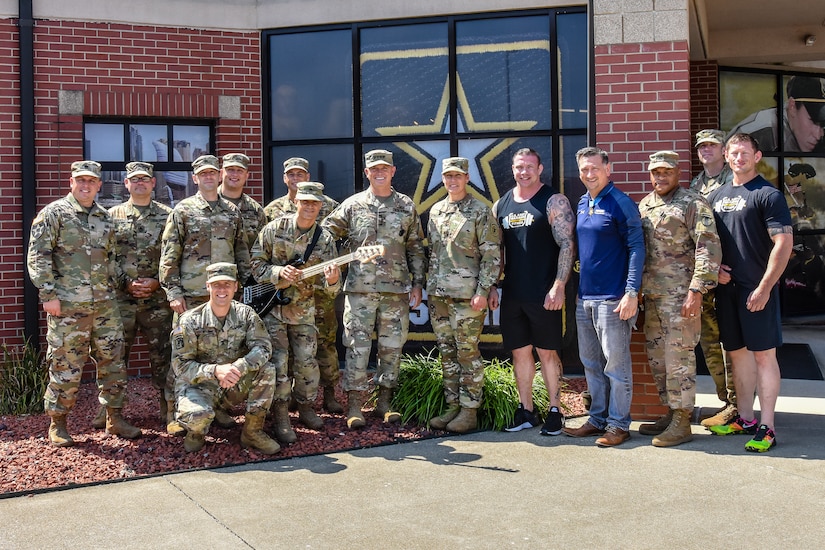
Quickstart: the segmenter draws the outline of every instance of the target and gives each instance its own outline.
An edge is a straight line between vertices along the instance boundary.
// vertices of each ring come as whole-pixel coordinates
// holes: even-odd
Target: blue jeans
[[[592,399],[589,422],[596,427],[602,429],[612,426],[627,431],[630,425],[630,409],[632,397],[632,362],[630,352],[630,336],[635,317],[623,322],[613,310],[618,306],[619,300],[582,300],[577,300],[576,317],[579,353],[585,372],[588,388]]]

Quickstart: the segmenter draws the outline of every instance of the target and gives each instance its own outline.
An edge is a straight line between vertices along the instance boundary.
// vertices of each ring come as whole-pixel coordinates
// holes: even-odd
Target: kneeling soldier
[[[254,448],[265,454],[274,454],[280,450],[279,444],[263,432],[263,425],[274,396],[276,381],[275,367],[269,362],[272,350],[269,336],[261,320],[251,307],[232,301],[238,286],[236,265],[223,262],[207,266],[207,287],[210,301],[181,315],[178,327],[172,333],[173,348],[172,363],[176,379],[177,419],[187,430],[184,446],[187,452],[195,452],[203,447],[206,434],[215,416],[215,410],[219,403],[237,404],[245,400],[247,404],[245,420],[240,445]]]

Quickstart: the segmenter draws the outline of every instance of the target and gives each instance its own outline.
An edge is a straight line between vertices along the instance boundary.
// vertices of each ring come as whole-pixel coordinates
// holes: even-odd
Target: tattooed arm
[[[567,197],[560,193],[551,196],[546,207],[546,214],[551,227],[554,238],[560,248],[556,278],[554,283],[545,298],[544,307],[549,310],[558,310],[562,308],[565,298],[565,286],[571,273],[575,254],[575,243],[574,238],[575,220],[571,206]]]
[[[773,288],[776,284],[787,266],[793,248],[793,231],[791,225],[767,229],[774,244],[769,256],[766,270],[758,286],[748,297],[746,306],[749,311],[759,311],[763,310],[769,299]]]

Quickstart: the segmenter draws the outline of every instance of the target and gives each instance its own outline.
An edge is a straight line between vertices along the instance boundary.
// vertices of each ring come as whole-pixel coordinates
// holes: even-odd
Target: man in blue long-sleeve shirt
[[[587,190],[577,205],[577,231],[580,265],[580,279],[576,315],[579,351],[592,401],[589,420],[579,428],[565,428],[565,434],[574,437],[600,436],[595,442],[604,447],[616,446],[629,439],[630,409],[632,394],[632,364],[630,352],[631,331],[638,312],[638,296],[645,258],[644,238],[638,209],[635,203],[609,180],[610,166],[607,152],[594,147],[587,147],[577,152],[576,157],[581,179]]]

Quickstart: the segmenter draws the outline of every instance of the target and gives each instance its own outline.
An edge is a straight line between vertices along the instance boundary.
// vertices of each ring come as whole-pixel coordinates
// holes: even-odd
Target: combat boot
[[[291,427],[287,401],[277,401],[273,403],[272,410],[275,423],[275,435],[278,441],[284,444],[291,444],[297,441],[297,435]]]
[[[205,433],[197,432],[189,430],[186,434],[184,441],[184,449],[188,452],[196,452],[202,449],[205,443]]]
[[[106,405],[100,404],[98,411],[95,417],[92,422],[93,428],[98,429],[105,429],[106,425]]]
[[[75,443],[67,429],[67,415],[54,412],[50,412],[51,421],[48,432],[49,438],[51,445],[58,447],[66,447],[73,446]]]
[[[264,454],[269,455],[277,453],[280,449],[280,445],[263,431],[263,427],[266,415],[265,411],[261,411],[254,413],[247,412],[240,440],[242,447],[247,448],[251,447]]]
[[[133,439],[143,435],[140,429],[128,423],[122,416],[122,409],[118,408],[106,407],[106,433],[116,435],[124,438]]]
[[[319,430],[323,429],[324,423],[322,419],[317,415],[313,408],[312,403],[306,401],[306,403],[298,403],[299,421],[308,428],[314,430]]]
[[[337,414],[343,413],[343,406],[336,399],[335,390],[335,386],[323,386],[323,408],[330,413]]]
[[[450,432],[459,433],[465,433],[470,431],[476,429],[478,424],[477,419],[477,408],[470,408],[462,407],[456,418],[446,425],[446,430]]]
[[[348,391],[348,402],[347,425],[349,429],[355,429],[364,427],[366,423],[363,413],[361,409],[363,402],[361,392],[357,391]]]
[[[429,426],[432,428],[441,430],[445,429],[448,423],[449,423],[458,416],[461,409],[457,403],[452,403],[448,405],[447,410],[439,416],[433,417],[429,422]]]
[[[377,400],[377,404],[374,410],[374,416],[382,418],[384,423],[394,423],[400,421],[401,415],[397,412],[391,410],[391,401],[393,392],[392,388],[380,386]]]
[[[663,447],[675,446],[693,440],[693,435],[691,430],[690,421],[692,412],[692,408],[686,408],[673,410],[672,420],[666,430],[659,435],[653,438],[652,443],[654,446]]]
[[[640,425],[638,430],[641,435],[658,435],[665,431],[668,427],[670,425],[673,414],[673,410],[669,409],[667,413],[659,418],[654,422]]]
[[[219,406],[214,409],[215,416],[213,422],[221,428],[225,429],[229,429],[233,428],[237,425],[235,419],[231,416],[220,406]]]

